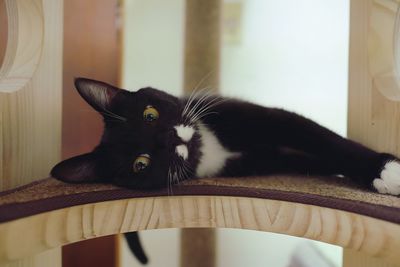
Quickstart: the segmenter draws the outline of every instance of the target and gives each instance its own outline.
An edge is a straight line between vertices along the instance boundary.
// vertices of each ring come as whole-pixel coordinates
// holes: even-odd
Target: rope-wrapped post
[[[220,25],[222,10],[221,0],[186,0],[186,7],[185,47],[184,64],[184,87],[185,92],[191,92],[201,82],[202,87],[208,86],[216,91],[219,85],[220,51],[221,25]]]
[[[219,86],[219,78],[220,56],[221,22],[222,7],[221,0],[186,0],[186,7],[185,47],[184,68],[184,89],[187,94],[198,87],[208,87],[216,91]],[[181,261],[180,265],[183,267],[202,267],[206,266],[211,267],[215,266],[216,260],[216,236],[215,229],[201,228],[195,229],[182,229],[181,234]]]

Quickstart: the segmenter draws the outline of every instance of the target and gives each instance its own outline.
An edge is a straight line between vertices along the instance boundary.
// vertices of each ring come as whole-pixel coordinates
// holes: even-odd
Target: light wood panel
[[[349,77],[349,96],[348,135],[351,139],[356,140],[374,149],[400,155],[400,103],[389,99],[395,99],[396,84],[385,82],[386,88],[382,88],[382,74],[390,70],[392,62],[393,37],[394,22],[392,9],[396,2],[376,0],[350,0],[350,46]],[[344,267],[367,267],[371,266],[378,267],[394,266],[381,261],[373,259],[362,253],[357,253],[344,249]]]
[[[5,0],[0,0],[0,69],[4,58],[7,44],[8,23],[5,3]]]
[[[358,141],[376,150],[381,151],[390,152],[400,156],[400,102],[390,100],[383,95],[377,87],[375,82],[375,76],[371,76],[373,67],[369,64],[373,60],[375,47],[372,43],[376,35],[370,25],[374,0],[351,0],[350,41],[349,82],[349,97],[348,136],[352,139]],[[393,42],[389,38],[386,42]]]
[[[8,29],[7,47],[3,62],[0,69],[0,92],[12,92],[22,89],[31,79],[38,66],[44,44],[44,15],[42,0],[33,0],[29,1],[17,0],[5,0],[5,5],[7,12],[7,21]]]
[[[400,226],[395,224],[364,216],[338,210],[282,201],[240,197],[208,196],[179,196],[171,197],[139,198],[104,202],[71,207],[37,215],[14,221],[0,224],[0,262],[11,261],[66,244],[92,238],[135,230],[170,228],[197,228],[202,227],[217,228],[233,228],[248,229],[279,233],[322,241],[358,251],[371,256],[380,258],[392,263],[400,261],[398,250],[400,246]],[[24,242],[20,242],[20,236],[24,236]]]
[[[0,186],[0,190],[13,188],[43,177],[47,176],[51,167],[60,159],[61,129],[61,83],[62,61],[62,20],[63,4],[62,0],[48,1],[35,0],[30,1],[18,0],[5,2],[9,6],[8,15],[9,28],[8,35],[9,39],[5,61],[0,72],[0,91],[4,89],[9,93],[0,92]],[[37,47],[38,43],[37,38],[41,36],[41,30],[44,36],[40,40],[41,48]],[[31,73],[27,69],[32,70],[32,68],[36,69]],[[18,74],[18,79],[12,78]],[[19,42],[14,43],[16,37]],[[19,90],[19,85],[24,85]],[[12,92],[17,87],[18,91]],[[12,27],[16,23],[18,27]],[[40,27],[39,31],[36,27]]]
[[[63,0],[4,0],[1,6],[1,15],[7,14],[7,47],[5,51],[3,46],[4,59],[0,71],[0,191],[16,187],[47,176],[51,167],[60,159],[61,131],[61,84],[62,62]],[[61,266],[61,252],[59,248],[39,255],[33,255],[26,259],[16,261],[6,266],[32,267]],[[24,235],[18,235],[17,239],[20,244],[30,245],[24,241]],[[4,25],[0,25],[1,31],[4,35]]]

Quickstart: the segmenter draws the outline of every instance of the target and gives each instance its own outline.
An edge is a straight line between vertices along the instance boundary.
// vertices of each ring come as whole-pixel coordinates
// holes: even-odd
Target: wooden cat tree
[[[341,246],[345,249],[343,262],[345,267],[368,266],[400,266],[400,198],[376,194],[356,187],[346,180],[318,177],[258,177],[243,179],[208,179],[188,182],[174,190],[174,196],[166,196],[167,191],[148,192],[132,191],[108,185],[67,185],[51,178],[41,179],[59,158],[60,150],[61,91],[62,28],[63,0],[6,0],[8,19],[8,42],[4,62],[0,70],[0,189],[0,254],[0,266],[61,266],[59,247],[75,242],[130,231],[167,228],[226,228],[249,229],[278,233],[307,238]],[[386,0],[351,0],[349,88],[349,137],[378,150],[400,154],[400,105],[394,58],[397,52],[392,34],[396,24],[397,2]],[[192,88],[195,81],[218,65],[219,37],[218,23],[221,6],[219,1],[193,1],[187,0],[187,23],[185,88]],[[202,249],[209,261],[194,260],[190,247],[184,245],[182,266],[213,266],[213,250]],[[213,231],[195,232],[184,230],[183,244],[194,235],[203,239],[208,248],[213,248]],[[206,43],[198,42],[195,38],[215,41]],[[198,69],[188,67],[195,62]],[[214,83],[219,84],[216,76]]]

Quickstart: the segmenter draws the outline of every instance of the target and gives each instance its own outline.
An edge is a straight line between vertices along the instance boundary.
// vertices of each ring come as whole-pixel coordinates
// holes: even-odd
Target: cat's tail
[[[129,247],[131,251],[138,261],[143,264],[147,264],[148,263],[148,259],[145,253],[140,241],[138,232],[130,232],[124,234],[127,241]]]

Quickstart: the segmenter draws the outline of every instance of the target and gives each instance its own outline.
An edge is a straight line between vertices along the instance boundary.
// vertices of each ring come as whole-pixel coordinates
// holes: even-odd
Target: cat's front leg
[[[374,188],[380,193],[384,194],[399,195],[400,195],[400,161],[397,159],[393,159],[385,162],[380,173],[379,177],[375,178],[372,183]]]

